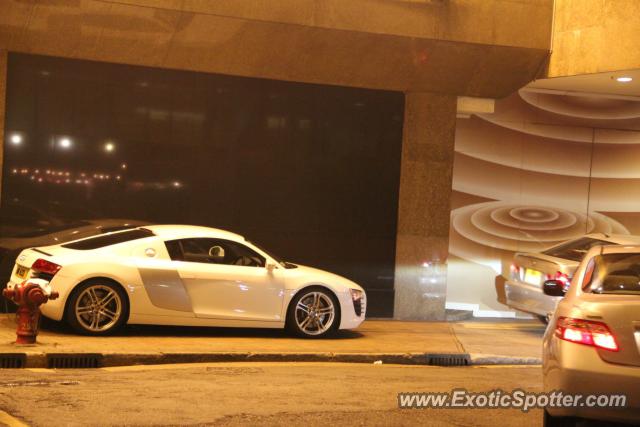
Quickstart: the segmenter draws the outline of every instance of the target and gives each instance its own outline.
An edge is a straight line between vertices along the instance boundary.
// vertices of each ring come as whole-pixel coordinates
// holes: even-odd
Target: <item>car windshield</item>
[[[597,245],[611,245],[615,243],[607,241],[588,237],[584,237],[579,239],[570,241],[551,248],[543,252],[543,254],[559,258],[575,261],[581,261],[588,250]]]
[[[297,268],[297,265],[294,264],[283,260],[278,256],[266,250],[261,246],[259,246],[252,242],[249,242],[266,254],[283,267],[287,269]]]
[[[585,291],[598,294],[611,294],[640,295],[640,253],[616,253],[614,254],[605,254],[594,257],[595,267],[590,282],[585,284]]]

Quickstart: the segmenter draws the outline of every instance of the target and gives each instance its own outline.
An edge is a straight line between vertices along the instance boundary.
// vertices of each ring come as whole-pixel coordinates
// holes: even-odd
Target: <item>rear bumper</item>
[[[582,406],[567,408],[546,408],[550,414],[556,416],[571,416],[590,419],[630,423],[640,423],[640,394],[637,389],[640,382],[640,367],[611,364],[602,360],[594,348],[561,340],[555,337],[550,337],[545,340],[543,359],[543,372],[544,388],[545,392],[560,391],[566,393],[583,395],[583,401],[590,395],[607,395],[622,394],[627,396],[626,406],[622,408],[606,407],[587,407],[585,402]]]
[[[563,297],[552,297],[544,294],[541,288],[520,282],[510,281],[506,281],[505,286],[506,302],[509,307],[522,311],[541,316],[546,316],[554,312],[557,304]]]
[[[49,300],[44,304],[40,306],[40,311],[44,316],[57,321],[61,321],[64,314],[65,305],[67,294],[52,286],[50,282],[42,285],[43,289],[48,293],[54,290],[59,291],[60,297],[54,300]],[[11,280],[7,284],[7,289],[12,289],[19,284]]]

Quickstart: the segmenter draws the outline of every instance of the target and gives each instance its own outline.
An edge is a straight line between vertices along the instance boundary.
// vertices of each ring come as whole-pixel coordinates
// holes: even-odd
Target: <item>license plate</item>
[[[24,279],[26,279],[28,275],[29,271],[28,267],[18,266],[16,271],[16,275],[21,278]]]
[[[525,274],[525,282],[530,283],[528,284],[538,285],[541,283],[542,273],[539,271],[530,269],[526,269]]]

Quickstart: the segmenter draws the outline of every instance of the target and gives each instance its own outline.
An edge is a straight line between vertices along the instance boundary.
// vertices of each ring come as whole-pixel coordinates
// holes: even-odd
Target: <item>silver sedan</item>
[[[506,303],[509,307],[535,315],[545,322],[554,310],[561,297],[554,297],[543,294],[542,286],[545,280],[558,280],[562,282],[568,287],[575,270],[587,251],[594,246],[615,244],[619,245],[632,244],[640,244],[640,237],[628,235],[611,235],[599,233],[586,235],[577,239],[571,240],[550,248],[540,253],[516,253],[510,269],[510,276],[505,285]]]
[[[546,392],[559,391],[566,394],[579,394],[587,399],[591,396],[614,395],[624,396],[624,405],[602,405],[590,406],[585,399],[582,404],[565,407],[547,407],[545,411],[545,426],[574,425],[581,418],[640,424],[640,246],[595,246],[588,251],[575,273],[570,286],[564,297],[559,303],[546,331],[543,343],[543,370],[544,388]],[[544,290],[547,295],[556,297],[564,295],[564,283],[556,279],[544,282]]]

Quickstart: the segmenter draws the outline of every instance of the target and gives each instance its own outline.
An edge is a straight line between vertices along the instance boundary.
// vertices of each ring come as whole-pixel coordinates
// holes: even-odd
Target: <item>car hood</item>
[[[290,277],[304,277],[306,283],[310,283],[315,282],[325,284],[339,291],[346,291],[351,288],[360,290],[364,292],[364,289],[356,283],[342,276],[319,269],[298,264],[295,264],[297,268],[286,270]]]

